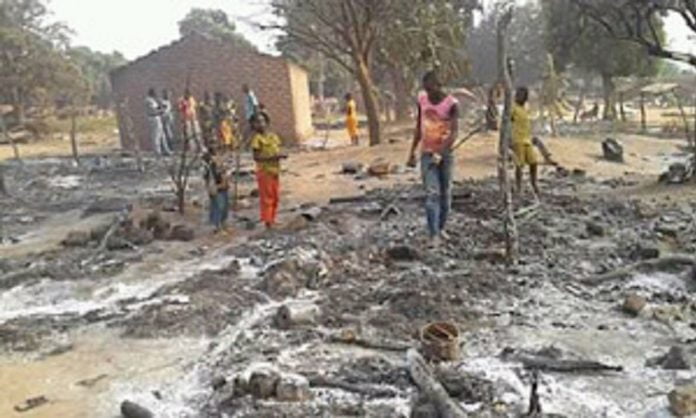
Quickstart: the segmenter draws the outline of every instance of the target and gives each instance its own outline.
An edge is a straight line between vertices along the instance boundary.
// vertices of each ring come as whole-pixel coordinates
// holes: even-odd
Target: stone
[[[214,378],[213,378],[211,382],[212,389],[216,391],[222,388],[227,384],[227,379],[223,376],[218,376]]]
[[[646,366],[654,367],[659,366],[666,370],[691,370],[691,365],[682,347],[677,346],[673,346],[667,353],[661,356],[651,359],[646,362]]]
[[[586,222],[586,229],[587,233],[591,236],[601,237],[605,235],[606,231],[604,226],[598,222],[591,220],[590,220]]]
[[[303,402],[308,400],[311,398],[311,394],[309,382],[305,377],[298,375],[285,375],[280,378],[276,388],[276,399],[283,402]]]
[[[152,412],[145,408],[133,402],[127,400],[122,402],[120,409],[121,411],[121,415],[125,418],[153,418],[154,416]]]
[[[668,222],[658,222],[655,227],[655,231],[665,236],[673,237],[674,238],[678,237],[680,229],[679,225],[674,223]]]
[[[283,225],[282,229],[289,232],[297,232],[301,230],[306,228],[309,224],[309,220],[304,216],[300,215],[293,218],[289,221]]]
[[[668,394],[668,398],[671,411],[678,417],[686,417],[696,413],[696,384],[692,384],[685,386],[677,387]]]
[[[307,208],[303,210],[300,214],[302,217],[309,221],[314,221],[319,217],[322,212],[322,208],[317,206]]]
[[[391,260],[396,261],[418,261],[421,257],[420,253],[414,248],[410,246],[406,245],[400,245],[391,247],[386,250],[386,254]]]
[[[175,225],[171,230],[169,236],[169,240],[187,242],[195,240],[195,232],[193,228],[185,225]]]
[[[357,174],[361,172],[362,172],[363,168],[364,167],[362,163],[354,162],[345,162],[347,163],[343,163],[341,173],[344,174]]]
[[[89,231],[71,231],[67,236],[62,242],[62,245],[68,247],[84,247],[88,246],[91,241],[91,235]]]
[[[382,159],[377,159],[371,163],[368,169],[368,173],[373,176],[377,176],[379,177],[388,175],[390,172],[390,166],[389,162]]]
[[[616,162],[624,163],[624,159],[623,152],[624,154],[623,146],[616,140],[612,138],[606,138],[602,143],[602,149],[604,158],[609,161]]]
[[[638,294],[632,293],[627,296],[625,300],[622,308],[624,312],[636,316],[643,310],[647,303],[646,299]]]
[[[657,245],[640,243],[633,250],[631,254],[633,259],[643,260],[659,258],[660,256],[660,250]]]
[[[250,377],[248,390],[251,395],[258,399],[268,399],[275,396],[277,387],[281,377],[275,372],[262,370],[253,372]]]

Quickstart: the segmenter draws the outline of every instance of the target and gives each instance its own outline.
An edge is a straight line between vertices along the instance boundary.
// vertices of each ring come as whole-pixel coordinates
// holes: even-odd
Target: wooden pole
[[[499,142],[498,173],[501,195],[501,199],[504,205],[503,224],[505,237],[506,253],[507,262],[511,264],[517,264],[519,255],[517,227],[515,223],[510,182],[508,171],[510,156],[510,148],[512,144],[512,126],[511,122],[512,100],[512,90],[511,69],[507,58],[506,41],[507,30],[512,20],[513,9],[511,5],[498,21],[497,35],[498,57],[498,76],[503,86],[505,99],[500,131]]]
[[[79,166],[80,164],[79,154],[77,140],[77,109],[73,106],[70,114],[71,120],[70,138],[71,144],[72,154],[76,164]]]
[[[645,93],[641,92],[640,95],[640,99],[641,121],[641,129],[643,133],[647,132],[647,119],[645,105]]]

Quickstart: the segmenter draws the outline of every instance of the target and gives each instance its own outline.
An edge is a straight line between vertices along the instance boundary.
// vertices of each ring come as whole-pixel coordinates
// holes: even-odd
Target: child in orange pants
[[[288,157],[281,152],[281,140],[276,134],[267,131],[269,120],[268,116],[264,113],[258,113],[251,118],[251,123],[254,133],[251,140],[251,147],[253,151],[253,155],[257,165],[257,178],[260,201],[260,217],[262,222],[270,229],[275,225],[279,201],[279,186],[280,160]]]

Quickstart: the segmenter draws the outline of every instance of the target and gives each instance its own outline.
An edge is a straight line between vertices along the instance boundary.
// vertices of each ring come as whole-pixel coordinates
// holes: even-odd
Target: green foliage
[[[657,62],[649,57],[646,49],[635,43],[615,39],[597,22],[586,17],[582,10],[572,0],[542,0],[547,22],[547,35],[548,48],[554,57],[555,62],[559,69],[564,70],[569,64],[586,72],[599,74],[608,77],[620,77],[637,76],[642,77],[653,76],[657,73],[658,67]],[[656,26],[664,39],[664,33],[661,21],[657,21]]]
[[[45,24],[48,11],[41,0],[3,0],[0,4],[0,98],[14,105],[17,120],[22,121],[24,108],[31,103],[44,104],[59,98],[68,101],[79,99],[85,95],[87,88],[79,68],[70,61],[65,53],[69,32],[65,26],[58,24]]]
[[[68,50],[68,55],[72,61],[80,70],[87,83],[90,93],[89,102],[101,108],[107,108],[111,105],[112,97],[112,92],[109,74],[114,69],[127,63],[127,61],[121,53],[115,52],[108,54],[94,51],[87,47],[75,47]]]
[[[399,66],[404,72],[407,80],[427,70],[437,68],[445,83],[460,80],[468,74],[470,68],[466,53],[466,42],[467,32],[473,20],[472,12],[479,6],[477,1],[465,0],[452,1],[446,0],[400,0],[390,16],[391,21],[385,23],[389,28],[378,42],[379,54],[388,65]]]
[[[233,43],[238,46],[250,49],[256,49],[244,36],[237,32],[235,25],[224,11],[216,9],[208,9],[194,8],[178,23],[180,35],[183,37],[193,34],[197,34],[227,42]]]

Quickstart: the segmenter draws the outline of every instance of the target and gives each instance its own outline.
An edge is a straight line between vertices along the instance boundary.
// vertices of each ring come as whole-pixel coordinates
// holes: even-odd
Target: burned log
[[[276,311],[275,322],[278,327],[282,329],[289,329],[298,326],[302,326],[314,324],[320,312],[320,310],[318,306],[311,304],[295,304],[291,305],[283,305]]]
[[[407,354],[407,361],[410,373],[412,378],[422,392],[437,408],[440,416],[447,418],[464,418],[467,416],[457,402],[453,400],[442,385],[436,378],[423,358],[415,349],[410,349]]]

